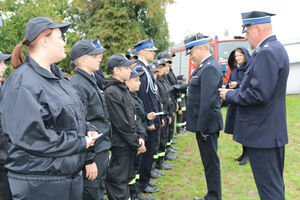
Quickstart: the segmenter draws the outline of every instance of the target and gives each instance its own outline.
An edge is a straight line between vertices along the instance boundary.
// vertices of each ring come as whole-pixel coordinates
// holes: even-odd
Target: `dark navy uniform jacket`
[[[111,146],[112,135],[111,124],[109,117],[109,115],[103,93],[97,85],[97,81],[94,77],[83,70],[79,68],[77,68],[75,73],[72,77],[70,81],[72,85],[78,93],[82,101],[85,106],[87,114],[86,120],[96,127],[98,131],[102,134],[101,138],[97,139],[93,147],[96,153],[103,152],[101,151],[109,150]]]
[[[9,171],[26,174],[52,174],[71,175],[79,171],[84,166],[86,158],[86,141],[85,137],[88,130],[91,130],[85,120],[85,109],[76,91],[69,82],[57,66],[51,65],[52,73],[38,65],[32,58],[28,56],[25,62],[14,71],[6,81],[1,91],[2,98],[0,107],[1,121],[3,132],[9,137],[8,144],[8,158],[5,166]]]
[[[222,87],[222,73],[218,63],[213,56],[209,56],[208,58],[204,60],[192,74],[189,85],[187,91],[187,130],[194,132],[213,133],[217,132],[223,128],[223,124],[222,117],[220,109],[219,100],[218,88]]]
[[[245,61],[240,67],[234,66],[235,55],[235,51],[236,49],[232,51],[229,57],[228,62],[229,66],[231,70],[229,81],[236,81],[237,83],[237,85],[235,89],[239,88],[245,71],[247,66],[247,61],[249,61],[250,57],[248,50],[242,47],[237,48],[240,49],[243,51],[245,57]],[[226,133],[233,134],[234,132],[235,119],[236,119],[237,106],[233,105],[231,105],[230,102],[227,106],[227,110],[225,127],[224,132]],[[228,83],[227,88],[229,88],[229,84]]]
[[[104,78],[105,80],[105,76],[101,67],[99,67],[99,70],[95,72],[94,71],[94,75],[97,81],[97,83],[100,89],[103,90],[103,84],[102,86],[103,82]]]
[[[284,48],[274,35],[264,40],[257,48],[254,52],[248,64],[239,90],[231,90],[227,92],[226,99],[227,102],[238,105],[237,114],[234,131],[234,140],[248,147],[261,148],[271,148],[283,146],[288,143],[286,119],[286,87],[289,70],[289,61],[287,53]]]
[[[157,97],[157,87],[155,83],[155,80],[153,76],[151,71],[148,68],[141,60],[137,60],[136,64],[135,69],[138,72],[144,72],[144,74],[140,77],[140,81],[141,83],[139,91],[137,92],[138,96],[142,101],[144,105],[145,111],[146,113],[155,112],[160,112],[159,109]],[[161,124],[159,115],[153,120],[148,120],[148,126],[154,124],[156,128],[160,127]]]

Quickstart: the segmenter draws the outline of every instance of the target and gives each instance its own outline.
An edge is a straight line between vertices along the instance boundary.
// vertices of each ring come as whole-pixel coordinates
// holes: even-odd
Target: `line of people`
[[[106,78],[99,67],[105,50],[98,40],[79,40],[73,46],[70,54],[71,64],[75,72],[70,81],[55,64],[66,57],[62,36],[68,29],[71,24],[57,24],[47,17],[36,17],[27,22],[24,40],[16,46],[11,55],[1,53],[1,64],[11,58],[12,65],[15,70],[7,79],[1,89],[1,103],[0,107],[1,121],[1,181],[6,180],[2,189],[8,194],[0,194],[6,199],[28,199],[32,200],[49,199],[73,199],[103,199],[106,192],[108,199],[118,200],[137,199],[155,199],[141,196],[140,191],[148,194],[160,191],[154,187],[160,183],[149,180],[165,175],[161,170],[171,170],[173,166],[165,161],[178,159],[174,154],[179,149],[171,145],[175,143],[174,137],[175,117],[177,112],[180,131],[184,133],[185,99],[185,93],[187,85],[177,80],[171,68],[174,55],[168,51],[160,52],[156,60],[154,58],[156,48],[151,38],[139,42],[134,45],[136,55],[127,55],[129,59],[123,54],[113,54],[108,60],[107,69],[112,78]],[[27,46],[28,55],[24,58],[22,51],[23,46]]]
[[[227,89],[222,88],[222,73],[218,63],[210,53],[207,36],[197,34],[184,40],[187,53],[198,68],[193,71],[188,86],[177,81],[171,67],[173,54],[167,51],[161,52],[154,61],[156,47],[151,39],[142,40],[134,45],[137,60],[129,60],[122,54],[114,54],[109,58],[107,68],[112,77],[103,80],[103,74],[98,69],[105,50],[97,40],[81,40],[74,45],[71,51],[72,65],[76,71],[70,82],[55,64],[66,57],[62,36],[71,24],[57,24],[45,17],[34,18],[27,22],[24,40],[15,47],[11,57],[12,66],[16,69],[8,78],[1,89],[0,120],[1,154],[1,178],[7,176],[6,187],[10,187],[12,199],[102,199],[106,189],[108,199],[154,199],[150,197],[141,197],[140,191],[147,193],[159,192],[151,178],[156,178],[164,175],[159,169],[171,169],[172,165],[165,161],[177,159],[173,153],[179,150],[174,147],[175,114],[186,116],[186,130],[195,132],[204,169],[208,193],[203,197],[194,197],[195,200],[222,200],[220,161],[217,153],[219,133],[224,127],[219,102],[219,96],[229,104],[227,121],[224,132],[233,133],[233,138],[243,146],[243,153],[239,159],[241,165],[249,160],[259,194],[261,199],[285,199],[283,177],[285,146],[288,142],[286,120],[285,95],[289,66],[288,54],[272,33],[271,18],[274,14],[256,11],[242,13],[243,29],[254,53],[249,57],[246,50],[239,48],[233,52],[237,67],[233,71]],[[25,60],[22,54],[22,46],[27,46],[28,55]],[[9,59],[10,55],[0,54],[1,61]],[[187,98],[186,107],[184,103],[179,106],[181,100]],[[174,95],[174,91],[180,91],[181,95]],[[184,121],[180,121],[180,128],[185,125]],[[112,155],[109,160],[109,149]]]

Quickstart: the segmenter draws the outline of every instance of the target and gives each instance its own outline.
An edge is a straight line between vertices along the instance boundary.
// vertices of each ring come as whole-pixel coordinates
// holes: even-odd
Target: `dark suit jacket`
[[[248,147],[259,148],[271,148],[283,146],[288,143],[286,119],[286,87],[289,70],[289,59],[286,51],[279,41],[277,41],[276,36],[271,36],[263,41],[255,51],[249,61],[240,88],[241,89],[228,91],[226,97],[226,101],[232,104],[238,105],[237,114],[234,131],[234,140]]]
[[[222,130],[223,126],[222,116],[220,110],[218,88],[222,87],[222,73],[218,63],[213,56],[210,56],[200,64],[200,66],[192,73],[190,81],[188,88],[187,97],[187,130],[194,132],[214,133]]]

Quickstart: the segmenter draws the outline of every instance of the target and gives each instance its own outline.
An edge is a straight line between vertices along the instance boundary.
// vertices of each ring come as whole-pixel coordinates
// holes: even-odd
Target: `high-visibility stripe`
[[[129,185],[132,185],[136,183],[136,178],[133,179],[133,180],[129,182]]]
[[[134,116],[135,122],[137,120],[137,116],[135,114]]]
[[[186,107],[182,107],[181,109],[182,111],[186,111]]]
[[[182,99],[181,98],[177,98],[177,102],[182,102]]]
[[[153,155],[153,159],[158,159],[159,155],[158,157],[158,154],[154,154],[156,155]]]
[[[176,123],[176,127],[181,127],[182,125],[182,123]]]
[[[135,179],[138,180],[140,179],[140,174],[136,174]]]
[[[171,141],[167,143],[167,146],[171,146],[172,143],[172,139]]]
[[[185,94],[183,93],[181,96],[181,98],[185,98]]]
[[[166,156],[164,155],[167,153],[164,152],[162,152],[157,155],[160,157]]]

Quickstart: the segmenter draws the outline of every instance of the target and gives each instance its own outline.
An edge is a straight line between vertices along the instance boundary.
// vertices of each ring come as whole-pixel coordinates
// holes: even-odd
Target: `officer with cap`
[[[0,199],[7,200],[11,199],[10,189],[9,186],[8,181],[6,168],[5,170],[4,166],[5,162],[7,158],[7,147],[8,149],[7,143],[7,139],[3,134],[1,130],[1,123],[0,126]],[[3,76],[7,68],[5,61],[9,60],[11,58],[11,54],[3,54],[0,50],[0,91],[2,86],[2,81],[4,81],[4,80]]]
[[[271,18],[275,14],[257,11],[242,13],[243,29],[250,44],[254,51],[249,61],[239,90],[235,90],[219,89],[221,97],[229,103],[237,106],[237,116],[234,131],[234,139],[246,147],[259,195],[262,200],[270,199],[274,200],[276,199],[281,200],[285,199],[283,174],[284,164],[285,146],[288,142],[286,116],[286,88],[289,69],[289,60],[287,52],[282,45],[272,33]]]
[[[198,65],[198,66],[191,75],[191,77],[188,88],[187,99],[187,130],[196,133],[196,136],[204,168],[208,192],[203,198],[195,197],[194,200],[222,200],[221,191],[221,182],[220,161],[217,153],[219,132],[223,127],[222,115],[220,110],[218,90],[222,85],[222,73],[218,63],[210,53],[208,44],[208,37],[200,34],[197,34],[185,40],[186,51],[192,60],[192,62]]]
[[[105,78],[105,74],[104,74],[102,69],[100,65],[99,68],[99,69],[93,73],[93,76],[96,78],[98,86],[101,90],[103,90],[103,86],[102,85],[103,81]],[[92,41],[93,43],[96,47],[101,49],[102,51],[102,55],[106,50],[101,44],[99,40],[100,39],[93,39]]]
[[[158,102],[157,97],[157,88],[155,84],[155,80],[150,70],[147,66],[149,62],[153,61],[155,54],[156,47],[155,47],[152,39],[148,38],[137,43],[134,46],[137,52],[138,58],[135,68],[136,72],[145,72],[140,78],[141,84],[140,89],[137,93],[139,97],[143,102],[145,109],[145,113],[155,112],[159,112]],[[151,171],[153,162],[153,157],[156,144],[157,136],[157,129],[161,126],[160,117],[158,116],[153,120],[148,120],[148,128],[147,132],[148,136],[148,139],[146,143],[147,152],[143,155],[140,170],[140,187],[142,192],[151,193],[160,191],[157,189],[155,189],[150,186],[149,183],[151,175]]]
[[[83,177],[84,177],[84,185],[83,200],[94,200],[103,199],[105,192],[105,177],[109,159],[109,150],[111,146],[111,134],[112,134],[110,121],[105,100],[101,90],[99,88],[96,80],[92,73],[98,70],[100,65],[104,48],[99,48],[94,42],[96,41],[84,40],[79,40],[73,46],[70,55],[71,59],[76,66],[76,70],[70,81],[72,85],[77,91],[86,109],[86,121],[95,126],[102,135],[96,142],[93,147],[90,147],[87,151],[88,158],[91,157],[85,165]]]

